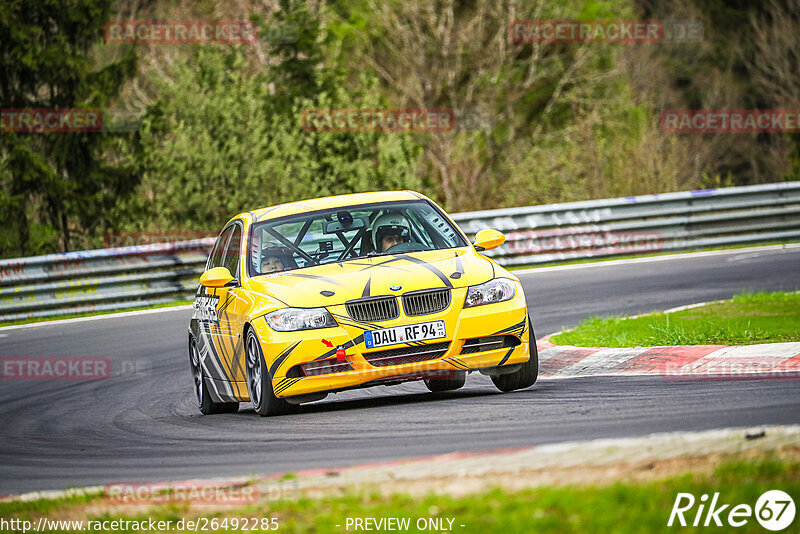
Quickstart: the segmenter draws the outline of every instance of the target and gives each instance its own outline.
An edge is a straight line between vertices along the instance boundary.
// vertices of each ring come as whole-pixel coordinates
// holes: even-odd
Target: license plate
[[[446,337],[445,321],[441,320],[376,330],[368,330],[364,332],[365,348],[371,348],[380,347],[415,341],[421,341]]]

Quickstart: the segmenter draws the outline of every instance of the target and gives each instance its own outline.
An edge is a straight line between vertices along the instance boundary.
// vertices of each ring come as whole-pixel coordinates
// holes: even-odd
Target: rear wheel
[[[459,389],[465,385],[466,377],[466,372],[455,371],[452,377],[444,378],[440,378],[426,379],[425,382],[426,387],[432,392],[439,392],[455,390]]]
[[[221,413],[230,413],[237,412],[239,407],[239,402],[219,403],[213,402],[208,391],[202,369],[199,352],[194,339],[191,339],[189,348],[190,364],[192,372],[197,405],[202,414],[207,415]]]
[[[530,319],[528,319],[529,329],[529,347],[530,357],[528,362],[524,363],[520,369],[513,373],[493,376],[491,377],[494,384],[500,391],[507,392],[526,388],[532,386],[536,381],[538,377],[538,351],[536,345],[536,340]]]
[[[285,400],[274,395],[271,378],[262,352],[260,343],[253,329],[249,329],[246,338],[246,368],[247,382],[250,398],[256,413],[262,416],[282,415],[296,410],[296,406],[289,403]]]

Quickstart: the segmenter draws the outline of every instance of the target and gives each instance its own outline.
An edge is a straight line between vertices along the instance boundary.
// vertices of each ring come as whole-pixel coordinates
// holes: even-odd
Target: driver
[[[267,243],[262,249],[261,254],[260,273],[265,274],[282,271],[291,265],[290,261],[291,253],[287,248],[274,243]]]
[[[373,240],[376,251],[385,252],[392,247],[410,240],[410,226],[405,216],[393,213],[387,213],[377,218],[373,225]]]

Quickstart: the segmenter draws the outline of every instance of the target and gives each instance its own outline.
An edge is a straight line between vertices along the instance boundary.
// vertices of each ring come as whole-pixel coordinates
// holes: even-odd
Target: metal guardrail
[[[453,214],[453,218],[469,236],[484,228],[494,228],[506,233],[506,244],[486,254],[502,265],[529,265],[598,257],[688,250],[700,248],[777,241],[800,241],[800,182],[781,183],[641,196]],[[214,237],[183,242],[94,250],[16,259],[0,260],[0,322],[62,314],[112,310],[171,302],[179,298],[192,298]]]
[[[676,251],[718,246],[736,245],[769,241],[790,241],[800,239],[800,181],[650,195],[455,214],[453,218],[468,235],[484,228],[494,228],[506,233],[506,244],[486,254],[504,265],[537,264],[615,255]]]
[[[155,244],[83,251],[7,260],[0,260],[0,322],[55,315],[117,310],[137,306],[149,306],[192,297],[197,287],[197,279],[205,266],[207,255],[216,238],[206,238],[182,242]]]

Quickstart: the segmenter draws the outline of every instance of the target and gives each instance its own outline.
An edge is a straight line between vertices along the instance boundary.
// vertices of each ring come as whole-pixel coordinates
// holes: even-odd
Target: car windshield
[[[434,205],[423,200],[349,206],[284,217],[255,224],[251,232],[248,263],[250,275],[254,276],[378,255],[454,248],[468,245],[462,236]]]

